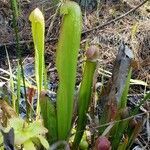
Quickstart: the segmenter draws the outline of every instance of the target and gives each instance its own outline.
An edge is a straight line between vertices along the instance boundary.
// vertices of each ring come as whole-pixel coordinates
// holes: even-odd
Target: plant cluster
[[[25,78],[20,54],[19,37],[17,31],[17,26],[16,21],[18,17],[18,5],[16,0],[11,0],[11,2],[14,20],[14,28],[15,30],[19,62],[18,64],[16,82],[17,80],[17,94],[14,89],[14,76],[10,68],[10,79],[12,95],[12,100],[10,104],[7,99],[2,99],[0,104],[1,109],[4,113],[1,120],[1,131],[2,129],[1,140],[2,145],[1,149],[13,148],[29,150],[40,149],[72,149],[74,150],[81,149],[85,150],[89,148],[92,143],[91,139],[94,139],[94,145],[91,149],[100,150],[122,150],[129,149],[137,136],[142,125],[142,119],[137,120],[134,116],[138,114],[140,106],[147,100],[150,98],[150,93],[145,96],[145,97],[138,106],[129,112],[127,108],[127,98],[131,77],[132,69],[130,66],[128,71],[125,84],[118,103],[112,103],[105,108],[101,116],[99,119],[98,133],[94,134],[88,132],[87,125],[89,120],[88,113],[90,110],[90,105],[94,88],[94,77],[96,70],[98,55],[98,47],[94,46],[87,47],[85,61],[83,67],[83,77],[77,93],[75,96],[75,88],[77,69],[77,62],[81,36],[82,20],[82,14],[80,8],[77,3],[70,1],[63,2],[60,7],[60,13],[63,17],[60,32],[56,54],[56,65],[59,79],[59,83],[57,93],[56,104],[51,101],[45,94],[48,89],[47,86],[47,74],[45,69],[44,52],[45,30],[45,24],[44,17],[41,11],[37,8],[31,12],[29,19],[31,22],[33,42],[34,42],[35,56],[35,72],[36,86],[30,86]],[[23,120],[19,115],[19,111],[20,89],[22,85],[24,88],[26,107],[26,119]],[[33,97],[35,90],[37,91],[37,101],[36,112],[33,106]],[[26,92],[28,86],[30,90]]]

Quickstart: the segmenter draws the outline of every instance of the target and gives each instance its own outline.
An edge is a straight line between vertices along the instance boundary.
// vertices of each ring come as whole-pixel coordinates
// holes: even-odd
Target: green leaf
[[[136,115],[138,112],[140,108],[144,103],[146,100],[150,101],[150,92],[147,94],[146,95],[142,101],[141,101],[139,105],[135,107],[131,113],[132,115]]]
[[[118,147],[117,150],[126,150],[126,149],[128,142],[128,137],[125,137],[125,140],[124,138],[122,143],[121,141]]]
[[[125,86],[123,92],[121,96],[120,104],[119,105],[119,109],[124,108],[126,107],[127,103],[127,98],[130,85],[130,81],[132,72],[132,68],[130,68],[127,78]]]
[[[37,86],[38,92],[37,109],[37,116],[38,118],[40,114],[40,110],[39,103],[40,93],[43,87],[44,78],[45,70],[44,52],[44,44],[45,36],[44,38],[45,30],[45,26],[44,17],[41,11],[37,8],[36,9],[32,11],[29,17],[30,22],[31,20],[32,30],[32,34],[34,43],[35,53],[35,73]]]
[[[81,12],[80,8],[77,3],[76,3],[72,1],[66,1],[61,7],[61,12],[64,13],[63,18],[61,29],[59,37],[58,45],[56,53],[56,65],[58,73],[59,81],[59,85],[57,93],[57,118],[58,132],[58,136],[59,140],[66,140],[70,132],[71,127],[71,123],[73,111],[73,103],[75,87],[76,76],[77,62],[78,53],[80,44],[81,32],[81,26],[82,28],[81,21]]]
[[[47,129],[43,126],[41,122],[37,121],[36,121],[32,123],[31,123],[26,127],[25,131],[31,133],[32,133],[32,138],[34,136],[41,135],[47,133]]]
[[[3,144],[3,137],[1,131],[0,134],[0,145]]]
[[[94,47],[90,47],[92,48],[89,48],[86,54],[88,54],[88,58],[89,57],[85,63],[84,71],[80,89],[79,91],[78,104],[79,110],[78,108],[78,113],[77,128],[74,140],[73,146],[72,146],[74,150],[78,149],[78,147],[80,143],[82,137],[86,126],[87,120],[87,116],[86,114],[88,111],[89,106],[91,98],[92,93],[92,89],[94,73],[96,68],[96,61],[98,50]]]
[[[49,149],[49,144],[45,138],[43,136],[39,135],[37,136],[40,141],[40,143],[45,147],[43,148]]]
[[[14,129],[15,137],[15,144],[16,144],[20,145],[27,141],[31,138],[41,135],[45,135],[43,134],[47,133],[47,129],[42,126],[41,122],[36,121],[32,123],[28,124],[22,119],[18,118],[12,118],[14,119],[10,119],[9,122],[9,126],[13,128]]]
[[[112,129],[111,133],[112,137],[111,135],[112,141],[112,145],[113,149],[116,149],[118,147],[121,140],[123,136],[125,130],[128,126],[129,121],[127,120],[123,121],[122,121],[118,123],[116,123]],[[130,68],[127,78],[126,83],[124,87],[124,89],[121,96],[120,103],[118,107],[118,113],[116,118],[117,120],[121,119],[121,115],[120,113],[126,109],[127,102],[127,98],[129,89],[131,76],[132,70],[132,68]]]
[[[128,129],[127,133],[129,138],[128,142],[127,149],[131,149],[130,148],[138,135],[141,130],[143,123],[143,119],[139,119],[141,120],[136,120],[135,123],[134,127],[129,126]]]
[[[24,145],[24,150],[36,150],[36,149],[33,142],[31,140],[27,140],[29,141],[24,142],[23,147]]]
[[[51,144],[57,141],[57,119],[56,110],[54,106],[48,97],[44,96],[41,96],[40,100],[41,112],[44,124],[44,125],[48,130],[49,132],[47,133],[47,137],[50,144]]]

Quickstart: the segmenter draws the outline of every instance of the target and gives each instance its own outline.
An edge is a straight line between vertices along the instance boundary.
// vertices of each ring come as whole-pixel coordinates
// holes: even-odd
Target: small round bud
[[[111,144],[109,140],[105,137],[100,137],[96,140],[95,149],[96,150],[111,150]]]
[[[79,143],[79,148],[82,150],[88,149],[89,144],[88,143],[86,140],[81,140],[80,145]]]
[[[97,46],[93,45],[89,47],[86,52],[86,56],[88,60],[94,61],[98,59],[99,53],[99,48]]]
[[[121,119],[125,119],[125,118],[129,117],[129,111],[127,107],[121,110]]]

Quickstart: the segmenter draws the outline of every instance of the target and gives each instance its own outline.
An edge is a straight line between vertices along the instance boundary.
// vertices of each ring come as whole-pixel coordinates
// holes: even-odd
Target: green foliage
[[[117,121],[113,126],[110,131],[109,130],[107,134],[110,138],[112,149],[113,150],[125,150],[130,148],[133,143],[133,142],[137,136],[142,126],[142,124],[143,120],[136,120],[135,118],[131,118],[129,117],[131,117],[138,114],[139,109],[144,102],[150,98],[150,94],[148,93],[136,108],[131,111],[131,113],[129,113],[129,111],[127,107],[127,102],[128,98],[127,97],[128,95],[131,78],[132,69],[130,69],[127,78],[125,86],[121,97],[120,102],[118,105],[118,109],[116,117],[114,121],[114,122]],[[130,118],[129,119],[127,119],[128,117]]]
[[[44,17],[41,11],[37,8],[30,14],[29,19],[31,22],[33,39],[35,51],[35,75],[37,87],[33,86],[32,87],[38,90],[37,110],[36,115],[37,117],[35,122],[33,117],[29,123],[29,115],[32,108],[28,103],[26,98],[27,119],[26,121],[20,118],[16,118],[19,112],[20,88],[23,82],[24,88],[26,88],[23,73],[22,62],[20,54],[19,38],[18,34],[17,21],[19,14],[17,0],[11,0],[11,4],[13,12],[13,17],[15,33],[17,44],[19,62],[17,74],[17,78],[13,75],[8,55],[7,56],[8,60],[11,89],[13,93],[12,98],[12,103],[13,110],[4,100],[0,104],[2,109],[6,114],[2,117],[5,121],[5,125],[9,125],[6,127],[7,132],[10,128],[14,128],[15,138],[15,146],[22,146],[24,149],[31,150],[41,149],[41,144],[45,149],[49,149],[49,144],[54,144],[60,140],[69,142],[73,142],[72,149],[88,149],[89,144],[87,138],[84,133],[87,123],[87,114],[90,106],[90,102],[92,93],[93,79],[96,68],[97,50],[92,49],[86,53],[87,58],[84,65],[84,70],[80,88],[76,96],[78,105],[77,112],[73,117],[74,98],[76,77],[77,63],[78,52],[80,44],[82,23],[82,16],[80,8],[77,3],[70,1],[64,1],[61,6],[60,11],[61,15],[63,16],[56,54],[56,64],[59,80],[59,85],[57,95],[56,106],[48,97],[43,94],[43,90],[47,90],[47,74],[45,68],[44,54],[45,26]],[[140,106],[146,101],[150,99],[150,93],[148,93],[136,108],[129,113],[127,107],[127,99],[130,83],[135,84],[148,85],[143,82],[136,80],[132,80],[131,77],[132,69],[130,69],[119,104],[117,104],[117,113],[114,118],[114,123],[107,128],[101,128],[103,134],[99,136],[106,139],[113,150],[122,150],[129,149],[140,130],[143,120],[138,121],[134,118],[127,119],[127,117],[132,117],[138,114]],[[99,123],[107,123],[110,112],[106,110],[106,115],[103,111],[104,121]],[[17,79],[17,97],[14,97],[14,79]],[[131,38],[135,38],[135,34],[137,31],[137,26],[133,26]],[[78,117],[76,127],[72,128],[72,126],[75,121],[74,117]],[[100,70],[105,75],[109,76],[112,74],[104,70]],[[70,131],[74,130],[73,136],[70,137]],[[130,125],[133,120],[134,122],[134,128]],[[42,119],[39,117],[41,112]],[[2,142],[0,134],[0,143]],[[24,96],[26,97],[26,91]]]
[[[130,82],[132,72],[132,68],[130,68],[127,78],[125,86],[123,92],[121,96],[119,107],[119,109],[124,109],[126,107],[127,103],[127,98],[129,90]]]
[[[143,120],[142,119],[138,121],[137,121],[133,119],[131,120],[130,121],[128,125],[127,133],[129,140],[128,138],[127,149],[131,149],[130,148],[132,145],[134,141],[138,135],[141,129],[143,122]],[[136,123],[132,126],[131,127],[131,122]]]
[[[16,145],[20,145],[21,147],[22,143],[25,147],[29,147],[30,149],[27,150],[31,150],[32,147],[33,148],[35,149],[35,145],[34,141],[36,138],[39,139],[39,140],[47,150],[49,148],[49,144],[48,143],[43,136],[46,132],[47,134],[47,129],[43,127],[41,122],[37,121],[33,122],[34,123],[29,123],[29,124],[24,121],[23,119],[17,118],[13,118],[9,120],[8,130],[9,128],[13,128],[14,129],[15,137],[15,143]],[[37,142],[36,144],[38,144]],[[31,145],[31,148],[30,147]]]
[[[20,96],[21,82],[21,69],[19,64],[18,63],[17,76],[17,94],[16,107],[15,105],[16,109],[16,112],[19,116],[19,103],[21,95]]]
[[[0,134],[0,143],[1,147],[0,145],[0,150],[4,150],[3,143],[3,137],[1,131]]]
[[[140,119],[132,118],[134,119],[130,119],[128,124],[127,128],[128,142],[127,147],[129,150],[132,145],[134,141],[141,129],[143,124],[143,118],[138,118]],[[131,111],[131,115],[133,116],[138,114],[140,108],[144,102],[149,101],[150,101],[150,92],[146,94],[143,100],[141,100],[141,101],[138,106],[137,106]]]
[[[146,94],[144,98],[136,108],[135,107],[131,114],[132,115],[136,115],[138,112],[140,108],[144,103],[144,102],[149,101],[150,101],[150,92]]]
[[[79,91],[78,104],[78,115],[77,126],[76,133],[73,145],[73,149],[78,149],[79,144],[83,135],[87,121],[87,114],[91,98],[92,92],[93,78],[96,67],[96,62],[93,57],[93,59],[91,59],[87,58],[87,61],[85,63],[84,71],[80,89]],[[88,52],[93,53],[93,51],[95,51],[94,53],[98,53],[95,50],[95,49],[90,48],[89,47]]]
[[[81,150],[88,150],[89,146],[87,139],[86,133],[84,133],[80,142],[79,147]],[[74,146],[73,149],[75,149]]]
[[[59,85],[57,93],[57,108],[58,138],[60,140],[67,140],[69,133],[71,129],[71,122],[73,110],[73,104],[75,85],[76,73],[77,63],[77,59],[80,42],[81,30],[81,12],[80,8],[76,3],[72,1],[68,1],[61,6],[60,11],[63,16],[63,19],[61,27],[58,45],[56,53],[56,65],[58,73],[59,79]]]
[[[10,0],[11,4],[11,5],[13,12],[12,12],[14,17],[16,18],[14,19],[17,19],[19,15],[18,2],[18,0]]]
[[[29,119],[29,105],[27,100],[26,87],[25,83],[24,72],[22,62],[21,52],[19,40],[18,27],[17,21],[19,16],[18,1],[16,0],[10,0],[12,12],[13,18],[13,27],[15,32],[16,48],[17,52],[17,56],[19,60],[18,63],[19,61],[19,67],[20,65],[22,78],[23,83],[25,96],[26,108],[26,117],[28,121]],[[16,109],[15,106],[16,108],[16,104],[14,100],[13,103],[14,106],[12,106]]]
[[[122,143],[120,146],[120,143],[120,142],[123,137],[123,135],[128,125],[129,121],[130,120],[125,120],[127,121],[122,121],[115,124],[112,129],[110,135],[111,133],[112,149],[116,150],[119,146],[122,147],[123,147],[123,145]],[[128,111],[126,107],[127,103],[127,99],[130,83],[131,76],[132,70],[133,69],[130,69],[126,80],[126,85],[125,83],[124,89],[122,95],[120,99],[120,103],[118,105],[118,112],[116,118],[116,120],[120,120],[121,118],[128,117]]]
[[[43,15],[41,11],[37,8],[36,9],[32,11],[29,17],[30,22],[31,20],[32,30],[32,34],[34,43],[35,53],[35,74],[37,86],[38,93],[37,108],[37,115],[39,118],[40,112],[39,101],[40,97],[40,93],[43,88],[44,76],[45,72],[45,68],[44,53],[44,44],[45,24]]]
[[[41,114],[43,119],[44,125],[48,130],[49,132],[47,134],[47,138],[49,143],[52,144],[57,141],[57,121],[56,110],[54,106],[50,100],[49,98],[44,95],[43,94],[40,98],[40,105],[42,109],[41,110]]]

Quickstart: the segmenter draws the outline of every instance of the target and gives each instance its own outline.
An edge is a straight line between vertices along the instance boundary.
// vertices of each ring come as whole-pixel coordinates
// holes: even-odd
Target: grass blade
[[[147,94],[146,95],[144,98],[136,108],[135,107],[131,114],[134,115],[136,115],[138,112],[140,108],[144,103],[146,100],[150,101],[150,92]]]

